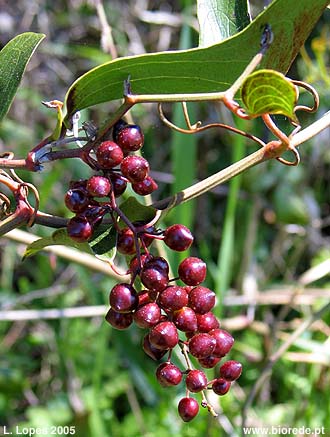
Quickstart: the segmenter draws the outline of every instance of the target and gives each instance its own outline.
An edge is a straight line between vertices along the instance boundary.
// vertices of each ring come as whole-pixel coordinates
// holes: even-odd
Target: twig
[[[98,259],[94,256],[66,246],[57,245],[55,246],[49,246],[43,249],[44,250],[71,261],[87,267],[93,270],[98,271],[108,276],[110,276],[121,282],[129,278],[130,277],[116,275],[109,266],[107,262]],[[39,239],[37,236],[21,230],[15,229],[4,235],[4,237],[27,245]]]
[[[104,304],[99,306],[85,306],[69,308],[59,309],[26,310],[22,310],[0,311],[0,321],[13,321],[30,320],[53,319],[67,318],[88,317],[104,317],[108,309]]]

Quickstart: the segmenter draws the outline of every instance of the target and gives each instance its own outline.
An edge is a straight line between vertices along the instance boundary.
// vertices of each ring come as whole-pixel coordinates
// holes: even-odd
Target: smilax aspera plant
[[[183,385],[181,398],[178,402],[178,412],[183,421],[188,422],[195,418],[201,406],[217,417],[216,407],[208,400],[208,393],[224,396],[242,373],[242,363],[226,358],[234,344],[234,337],[222,327],[214,312],[217,294],[203,284],[207,275],[207,265],[200,257],[187,256],[175,267],[158,252],[163,242],[171,251],[184,252],[193,246],[194,236],[186,226],[176,223],[162,229],[162,219],[173,208],[207,192],[252,167],[274,159],[285,166],[296,166],[300,163],[299,146],[330,126],[330,113],[325,114],[307,127],[301,128],[300,114],[317,112],[319,104],[318,92],[308,83],[288,78],[285,74],[298,51],[327,5],[327,1],[303,2],[291,13],[291,41],[283,43],[283,0],[276,0],[250,24],[248,12],[237,18],[239,33],[223,40],[213,40],[207,33],[205,23],[201,26],[200,47],[191,50],[160,53],[115,59],[85,73],[70,86],[63,102],[55,99],[42,104],[56,111],[57,121],[53,132],[30,149],[25,157],[16,157],[10,149],[0,156],[1,211],[0,234],[4,235],[23,225],[31,227],[35,224],[57,229],[50,238],[40,239],[28,246],[25,256],[29,256],[51,244],[63,244],[94,255],[112,269],[118,280],[109,293],[109,308],[104,318],[114,329],[125,330],[133,324],[144,330],[141,340],[144,353],[159,363],[155,371],[157,382],[164,387]],[[130,111],[133,107],[145,103],[156,103],[158,117],[166,128],[188,135],[194,135],[210,129],[231,132],[256,145],[257,150],[233,164],[171,196],[155,201],[150,196],[158,189],[157,178],[152,175],[149,162],[142,155],[145,140],[143,128],[132,121]],[[55,161],[74,158],[80,160],[90,171],[89,177],[70,181],[63,202],[71,214],[70,218],[55,216],[39,209],[39,188],[23,179],[24,171],[41,172]],[[1,51],[0,81],[9,83],[0,92],[1,98],[0,119],[6,115],[28,62],[44,35],[25,32],[12,40]],[[232,116],[231,120],[260,120],[268,133],[261,138],[253,132],[253,123],[248,124],[251,132],[218,120],[210,122],[192,121],[187,104],[193,102],[221,105]],[[98,104],[120,100],[116,108],[99,127],[90,120],[80,123],[80,111]],[[165,112],[164,103],[180,103],[186,126],[178,126]],[[239,58],[230,72],[221,64],[230,59],[240,46]],[[312,102],[309,106],[302,103],[300,94],[309,95]],[[180,368],[172,358],[179,353],[182,358]],[[118,258],[125,258],[126,268],[118,267]],[[219,369],[210,378],[206,373],[218,365]],[[303,22],[307,10],[311,12],[308,23]],[[198,2],[200,22],[203,2]],[[21,56],[13,68],[17,51]],[[134,194],[149,199],[147,204]]]

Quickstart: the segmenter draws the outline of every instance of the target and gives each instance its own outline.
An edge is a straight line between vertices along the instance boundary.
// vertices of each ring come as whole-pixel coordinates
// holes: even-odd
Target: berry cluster
[[[113,141],[105,141],[96,148],[95,153],[96,160],[89,157],[87,162],[103,174],[91,176],[88,180],[73,182],[65,197],[66,206],[76,215],[67,223],[68,235],[77,242],[90,241],[95,227],[101,223],[105,214],[109,213],[117,233],[117,252],[130,257],[127,274],[131,276],[129,281],[116,284],[110,292],[109,300],[110,308],[106,315],[106,320],[115,328],[121,330],[127,329],[133,322],[140,328],[148,330],[143,339],[143,349],[153,360],[161,360],[167,353],[167,359],[159,365],[156,371],[156,377],[161,386],[167,387],[179,385],[185,378],[186,395],[178,404],[179,416],[186,422],[191,420],[198,414],[199,402],[189,394],[201,392],[202,398],[201,405],[213,411],[212,407],[207,403],[204,390],[211,389],[220,396],[227,393],[231,385],[241,374],[242,365],[235,361],[227,361],[222,364],[218,378],[209,381],[204,371],[193,368],[192,360],[205,369],[214,368],[233,346],[234,339],[228,332],[220,328],[220,324],[212,311],[215,305],[216,297],[214,292],[202,284],[206,277],[206,262],[196,257],[187,257],[178,266],[177,276],[172,278],[168,262],[164,258],[151,254],[149,247],[154,239],[162,240],[172,250],[182,252],[190,248],[194,239],[189,229],[183,225],[177,224],[170,226],[164,231],[155,228],[154,223],[131,223],[117,205],[116,199],[125,191],[128,182],[132,184],[132,190],[141,195],[151,194],[157,187],[155,182],[149,175],[149,165],[145,158],[132,154],[143,146],[143,134],[137,125],[129,125],[120,120],[114,127],[112,134]],[[181,370],[171,360],[173,348],[180,347],[186,362],[185,370]],[[118,216],[127,225],[123,228],[118,226]]]
[[[85,160],[89,165],[100,173],[92,176],[87,180],[76,181],[71,184],[65,196],[65,203],[68,209],[76,214],[69,221],[67,227],[68,235],[77,242],[85,242],[91,239],[96,226],[100,224],[105,214],[114,211],[115,199],[123,194],[130,182],[134,192],[143,196],[150,194],[158,188],[157,184],[149,174],[150,169],[148,161],[142,157],[133,153],[140,150],[144,142],[144,136],[139,125],[130,125],[121,120],[115,124],[112,133],[113,141],[104,141],[95,148],[95,159],[90,156]]]
[[[149,330],[143,340],[143,349],[153,360],[159,360],[167,353],[168,359],[159,365],[156,371],[156,379],[164,387],[174,386],[180,384],[185,374],[186,393],[198,393],[210,387],[219,396],[227,393],[233,381],[241,375],[242,365],[235,361],[226,361],[220,368],[219,378],[208,381],[205,372],[193,368],[189,355],[195,358],[202,368],[214,368],[231,349],[234,341],[233,337],[226,331],[220,328],[219,322],[211,311],[215,304],[215,292],[201,285],[206,276],[206,265],[201,259],[194,257],[185,258],[180,264],[178,270],[178,278],[169,279],[169,266],[164,258],[153,256],[149,253],[143,253],[141,257],[141,269],[138,268],[137,256],[130,261],[131,282],[118,284],[113,287],[110,293],[110,308],[105,318],[115,329],[127,329],[134,321],[137,326]],[[174,225],[164,231],[164,240],[173,250],[183,250],[191,245],[193,239],[189,230],[182,225]],[[180,400],[178,407],[179,414],[184,421],[191,421],[198,414],[199,406],[197,400],[188,396]],[[186,359],[187,368],[183,371],[171,362],[171,352],[179,344]],[[139,292],[134,287],[134,282],[137,275],[145,289]],[[185,284],[181,286],[171,283],[179,279]],[[203,395],[203,406],[208,406]]]

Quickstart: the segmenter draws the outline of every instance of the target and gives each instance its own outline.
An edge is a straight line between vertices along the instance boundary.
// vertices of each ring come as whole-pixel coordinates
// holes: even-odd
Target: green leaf
[[[116,249],[117,235],[116,229],[112,226],[102,226],[94,233],[93,240],[89,244],[93,252],[99,259],[106,260],[111,260],[115,257],[116,253]]]
[[[69,237],[65,228],[62,228],[55,231],[51,236],[39,239],[28,245],[25,252],[23,256],[23,260],[27,258],[34,255],[48,246],[57,245],[62,245],[68,247],[72,247],[81,251],[89,253],[93,253],[90,248],[88,243],[78,243],[74,241]]]
[[[253,116],[257,116],[268,113],[271,114],[282,114],[294,120],[296,120],[294,109],[297,99],[297,93],[295,85],[282,74],[272,70],[258,70],[249,75],[242,85],[241,96],[243,102],[249,114]]]
[[[155,217],[156,209],[152,207],[141,204],[135,197],[131,196],[123,202],[120,206],[121,210],[132,223],[136,222],[147,223],[151,221]],[[119,226],[126,227],[126,225],[122,220],[119,222]]]
[[[260,40],[265,25],[269,23],[274,34],[274,39],[262,63],[262,67],[286,72],[327,5],[328,0],[301,0],[293,5],[286,0],[274,0],[254,21],[241,32],[223,42],[210,47],[171,52],[164,52],[116,59],[91,70],[77,80],[69,89],[65,99],[67,111],[66,121],[68,125],[71,116],[78,110],[104,102],[121,99],[123,95],[123,83],[129,76],[133,94],[156,94],[163,93],[168,94],[224,91],[239,77],[246,66],[260,49]]]
[[[203,47],[218,43],[221,41],[234,35],[245,28],[251,21],[249,17],[247,0],[197,0],[197,14],[200,28],[199,39],[199,46]]]
[[[17,36],[10,41],[8,43],[0,52],[0,122],[4,117],[8,111],[14,98],[23,75],[27,64],[36,48],[45,36],[44,34],[40,34],[29,32]]]

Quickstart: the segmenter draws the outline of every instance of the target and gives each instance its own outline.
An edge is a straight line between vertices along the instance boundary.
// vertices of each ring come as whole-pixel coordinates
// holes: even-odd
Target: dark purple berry
[[[115,284],[110,293],[109,299],[111,307],[117,312],[122,313],[127,313],[131,312],[137,308],[138,302],[138,297],[136,292],[134,288],[129,284],[125,283]]]
[[[86,191],[86,190],[79,188],[73,188],[68,190],[65,196],[65,204],[68,209],[73,212],[78,213],[84,211],[88,205],[90,201],[90,199]]]
[[[170,312],[176,311],[180,309],[188,304],[188,296],[186,292],[183,287],[178,286],[174,285],[175,286],[170,286],[164,289],[160,294],[158,299],[158,303],[165,311]]]
[[[115,142],[109,141],[104,141],[99,146],[96,151],[96,157],[99,164],[102,168],[107,169],[111,169],[115,167],[121,163],[124,157],[122,149]]]
[[[221,377],[228,381],[233,381],[237,380],[240,376],[242,372],[242,364],[236,361],[232,360],[225,362],[220,368],[220,377]]]
[[[194,393],[199,392],[203,390],[207,387],[207,378],[204,372],[200,370],[192,370],[187,374],[186,381],[186,386],[189,391]]]
[[[122,176],[115,173],[114,173],[109,176],[112,184],[113,194],[114,192],[115,197],[118,197],[122,195],[125,191],[127,187],[127,183],[125,179]]]
[[[109,181],[106,177],[101,176],[97,176],[95,175],[88,179],[87,184],[87,190],[90,195],[96,197],[102,197],[106,196],[110,193],[111,187],[111,185]]]
[[[136,250],[135,245],[134,235],[132,230],[128,228],[125,228],[118,232],[117,237],[117,250],[121,253],[125,255],[130,255],[134,254]]]
[[[133,317],[135,322],[139,327],[144,328],[149,328],[155,325],[160,321],[161,311],[157,303],[153,302],[150,302],[138,307],[134,313]]]
[[[226,394],[229,390],[231,386],[231,383],[222,378],[219,378],[214,381],[212,385],[212,389],[216,394],[221,396]]]
[[[189,294],[189,305],[196,313],[200,314],[204,314],[210,311],[214,307],[215,303],[215,293],[209,289],[205,287],[201,286],[196,286]]]
[[[121,147],[125,154],[139,150],[143,145],[144,141],[144,137],[143,133],[141,129],[138,125],[126,125],[121,128],[116,136],[116,140],[119,146]]]
[[[117,143],[118,137],[118,135],[121,129],[128,125],[129,124],[122,119],[119,119],[114,125],[112,129],[112,136],[113,140]]]
[[[125,157],[120,166],[122,173],[130,182],[135,183],[140,182],[148,176],[149,168],[149,164],[147,160],[142,157],[134,155],[129,156]]]
[[[86,242],[90,239],[93,233],[93,228],[89,221],[84,217],[79,216],[75,216],[68,221],[67,226],[67,232],[70,238],[77,242],[81,243]]]
[[[158,189],[158,186],[154,179],[150,176],[146,176],[142,181],[134,183],[132,183],[132,189],[138,194],[142,196],[145,196],[150,194]]]
[[[204,333],[198,333],[193,336],[189,341],[189,351],[194,357],[199,358],[203,358],[212,355],[216,345],[216,339],[208,334]]]
[[[142,267],[144,266],[146,262],[152,258],[152,255],[151,255],[144,253],[140,255],[140,260],[141,266],[139,264],[137,256],[135,256],[130,260],[129,267],[130,272],[134,275],[135,275],[140,271],[140,267]]]
[[[205,280],[206,274],[206,266],[205,262],[198,258],[194,257],[188,257],[181,262],[178,269],[179,276],[182,281],[187,285],[194,286],[198,285]]]
[[[178,329],[181,331],[186,332],[193,332],[197,330],[197,320],[195,312],[190,308],[185,306],[179,310],[174,312],[173,317],[173,321]]]
[[[144,337],[143,341],[143,345],[142,346],[145,353],[151,358],[156,361],[160,360],[168,351],[167,349],[161,349],[157,348],[150,343],[149,334],[148,334]]]
[[[123,313],[119,313],[110,308],[105,317],[106,321],[113,327],[116,329],[120,330],[124,330],[128,328],[132,323],[133,321],[133,317],[132,313],[128,313],[124,314]]]
[[[164,233],[164,240],[165,244],[173,250],[181,252],[187,250],[191,245],[193,241],[193,236],[188,228],[183,225],[179,224],[175,224],[166,229]]]
[[[151,259],[146,262],[145,267],[146,268],[152,267],[165,272],[167,274],[169,274],[169,266],[167,261],[162,257],[152,257]]]
[[[175,347],[178,343],[179,339],[177,329],[172,322],[167,321],[165,322],[160,322],[150,330],[149,337],[150,343],[155,347],[159,349],[171,349]]]
[[[166,362],[159,365],[156,371],[156,376],[159,383],[164,387],[173,386],[177,385],[181,382],[182,378],[182,373],[179,368],[171,363],[167,362]]]
[[[221,358],[210,355],[210,356],[203,358],[199,358],[198,361],[200,365],[204,368],[213,368],[218,364],[221,359]]]
[[[221,357],[225,356],[231,349],[233,345],[234,341],[234,338],[227,331],[220,329],[212,329],[209,333],[216,341],[216,346],[213,353],[214,356]]]
[[[198,413],[199,409],[199,404],[194,398],[186,397],[181,399],[178,405],[178,411],[181,418],[184,422],[188,422],[195,418]]]

